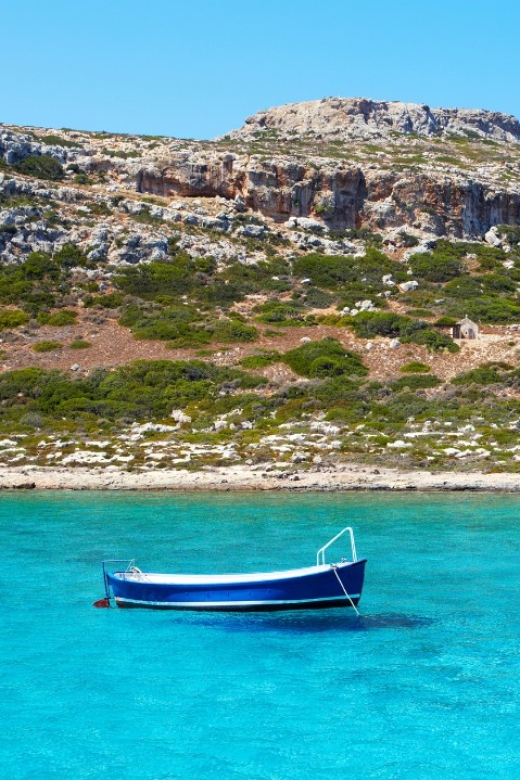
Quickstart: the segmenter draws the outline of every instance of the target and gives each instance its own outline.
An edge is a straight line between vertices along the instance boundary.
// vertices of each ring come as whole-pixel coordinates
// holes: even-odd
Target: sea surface
[[[520,773],[520,497],[508,495],[177,493],[4,493],[0,493],[0,776],[9,780],[82,780],[137,777],[141,780],[264,780],[397,779],[518,780]],[[92,608],[92,602],[103,595],[101,559],[135,557],[142,569],[207,573],[272,569],[313,564],[317,549],[346,524],[354,525],[359,557],[369,557],[360,618],[348,609],[260,614],[209,614]],[[339,545],[337,559],[346,551],[347,541]]]

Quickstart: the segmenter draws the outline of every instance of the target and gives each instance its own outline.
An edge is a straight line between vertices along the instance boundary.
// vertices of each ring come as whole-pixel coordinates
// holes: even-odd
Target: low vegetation
[[[196,467],[234,460],[254,462],[276,461],[281,468],[295,458],[300,462],[351,456],[369,463],[397,463],[431,468],[449,468],[454,462],[488,462],[515,470],[518,463],[518,427],[520,423],[520,400],[495,393],[490,398],[490,388],[520,388],[520,370],[507,364],[490,364],[445,383],[430,373],[410,372],[396,380],[373,382],[359,357],[342,349],[336,341],[327,339],[310,346],[306,344],[284,355],[268,354],[266,359],[281,359],[298,369],[304,380],[273,392],[264,378],[241,369],[220,367],[206,361],[138,361],[111,371],[98,369],[86,375],[71,375],[61,371],[30,368],[0,373],[0,430],[7,438],[0,443],[0,461],[82,463],[85,456],[96,462],[132,462],[137,466],[146,464],[146,458],[172,466],[189,463]],[[106,441],[97,443],[89,440],[94,432],[101,432]]]
[[[61,181],[64,177],[64,171],[62,166],[59,161],[48,155],[44,154],[37,156],[33,155],[25,157],[21,162],[17,163],[14,167],[16,171],[25,175],[51,181]]]
[[[331,338],[326,338],[321,341],[305,343],[293,350],[286,352],[282,359],[299,375],[309,377],[354,376],[363,376],[367,374],[367,370],[358,355],[344,349],[339,342]]]
[[[229,208],[231,228],[203,228],[199,215],[209,215],[204,198],[173,213],[168,197],[98,189],[110,176],[110,167],[146,155],[161,139],[129,139],[102,133],[96,136],[99,161],[87,166],[73,152],[64,168],[53,155],[31,155],[13,166],[0,160],[3,174],[23,180],[19,188],[5,187],[1,194],[0,254],[9,260],[0,265],[0,328],[2,339],[0,386],[0,463],[75,463],[76,441],[86,450],[96,434],[103,431],[104,461],[154,467],[182,465],[183,469],[238,459],[250,464],[333,463],[340,457],[379,463],[435,468],[474,462],[493,468],[520,469],[520,355],[517,325],[520,321],[520,227],[499,225],[497,247],[478,241],[433,240],[427,249],[412,228],[382,235],[366,227],[343,230],[284,229],[270,220]],[[401,140],[352,146],[329,140],[319,152],[355,165],[365,155],[393,170],[413,170],[435,161],[460,168],[501,152],[478,138],[431,139],[424,148],[406,149]],[[467,314],[491,339],[498,333],[510,348],[468,362],[451,336],[453,326]],[[125,348],[137,354],[178,356],[163,349],[184,350],[185,360],[144,360],[111,369],[95,368],[107,333],[120,335],[123,327]],[[274,133],[246,142],[228,142],[240,153],[267,155],[278,145],[307,159],[316,153],[315,142],[282,143]],[[88,145],[88,138],[65,131],[30,138],[65,150]],[[332,212],[328,198],[315,199],[315,215],[327,220]],[[420,216],[437,217],[429,202],[420,201]],[[240,237],[242,228],[262,227],[256,236]],[[26,236],[33,247],[52,251],[20,251]],[[61,201],[63,180],[73,192]],[[396,208],[411,212],[412,205],[396,201]],[[46,371],[33,365],[63,366]],[[32,360],[32,367],[12,369]],[[510,167],[503,174],[517,176]]]
[[[43,340],[33,345],[33,350],[38,353],[54,352],[55,351],[62,348],[63,344],[59,342],[51,340]]]

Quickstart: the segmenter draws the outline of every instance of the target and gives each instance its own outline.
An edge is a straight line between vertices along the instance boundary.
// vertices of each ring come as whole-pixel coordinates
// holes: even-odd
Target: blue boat
[[[205,575],[201,574],[165,574],[141,571],[135,564],[135,560],[103,560],[103,574],[106,596],[93,604],[98,607],[109,607],[112,599],[119,608],[172,609],[214,611],[263,611],[349,607],[355,610],[362,592],[366,559],[358,560],[352,527],[346,527],[317,551],[316,564],[308,567],[263,573]],[[342,558],[338,563],[327,563],[325,559],[326,550],[346,532],[350,538],[351,553],[350,559]],[[127,564],[125,568],[119,566],[123,563]]]

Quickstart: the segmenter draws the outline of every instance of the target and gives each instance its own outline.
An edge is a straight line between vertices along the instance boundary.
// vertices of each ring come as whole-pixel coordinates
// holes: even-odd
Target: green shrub
[[[34,344],[32,348],[35,352],[42,353],[54,351],[62,348],[63,344],[59,342],[50,340],[43,340],[35,344]]]
[[[478,276],[472,277],[467,276],[450,281],[444,288],[444,293],[445,293],[454,298],[467,300],[473,298],[481,296],[483,288],[482,283],[482,277]]]
[[[56,299],[51,293],[42,291],[41,292],[35,291],[27,294],[19,300],[23,305],[25,310],[34,316],[38,314],[42,309],[45,310],[53,308],[56,304]]]
[[[286,260],[278,258],[248,266],[235,262],[220,272],[214,258],[207,256],[193,259],[189,255],[178,251],[177,240],[173,239],[170,243],[169,255],[167,259],[123,270],[113,279],[121,291],[146,300],[159,302],[166,297],[175,299],[182,295],[189,295],[192,301],[211,306],[228,307],[248,294],[269,291],[282,292],[290,289],[291,285],[288,279],[290,268]]]
[[[342,256],[332,256],[316,254],[310,254],[297,258],[293,265],[294,274],[301,277],[310,278],[313,284],[330,289],[337,289],[349,283],[363,281],[370,285],[376,285],[379,290],[382,286],[382,276],[386,274],[396,274],[401,277],[403,273],[402,266],[374,248],[368,248],[364,257]]]
[[[306,343],[295,349],[287,352],[282,356],[282,360],[296,373],[308,377],[348,375],[364,376],[368,371],[358,354],[346,350],[339,342],[331,338],[326,338],[320,341]]]
[[[502,237],[510,244],[520,244],[520,225],[498,225],[497,228],[497,233]]]
[[[258,336],[258,331],[254,326],[250,326],[235,319],[221,319],[215,323],[215,325],[209,329],[212,334],[213,340],[223,343],[227,343],[248,342],[256,340]]]
[[[30,320],[29,315],[22,311],[17,309],[0,309],[0,330],[15,328],[25,324]]]
[[[167,341],[165,346],[169,349],[183,349],[196,348],[211,343],[211,334],[202,329],[194,329],[186,331],[185,333],[179,333],[174,339]]]
[[[8,304],[19,304],[28,312],[34,316],[41,308],[48,308],[55,305],[55,298],[51,290],[57,287],[61,272],[59,267],[46,252],[31,252],[25,261],[17,265],[12,264],[5,266],[0,266],[0,302]]]
[[[192,294],[192,298],[204,304],[226,308],[243,298],[244,294],[243,290],[239,284],[227,284],[222,278],[214,278],[213,281],[208,280],[208,283],[203,285],[200,282],[193,287]]]
[[[438,350],[445,348],[452,352],[457,352],[459,348],[450,337],[429,328],[425,322],[391,312],[361,312],[355,317],[350,319],[350,323],[357,335],[363,338],[371,338],[377,335],[391,337],[399,337],[403,343],[414,343],[427,346],[429,349]]]
[[[433,316],[433,310],[439,305],[438,301],[440,296],[438,286],[427,282],[423,282],[420,288],[399,294],[399,302],[410,306],[414,308],[428,310],[428,316]]]
[[[465,270],[464,264],[457,259],[452,257],[437,256],[434,260],[432,255],[424,254],[414,255],[410,258],[410,267],[414,275],[422,279],[432,282],[446,282],[463,274]]]
[[[520,318],[520,306],[510,300],[485,296],[480,296],[482,297],[463,301],[457,304],[449,305],[448,312],[454,316],[460,318],[466,315],[475,321],[494,323],[508,323],[517,322]]]
[[[210,255],[194,258],[195,268],[196,272],[208,275],[215,273],[217,269],[217,263],[214,257]],[[169,253],[174,255],[178,252],[178,248],[174,250],[174,245],[170,239],[169,244]]]
[[[446,349],[450,352],[455,353],[459,351],[459,346],[455,343],[451,337],[437,331],[428,328],[424,328],[411,333],[402,337],[403,343],[413,343],[426,346],[429,350],[438,351],[442,349]]]
[[[441,326],[452,327],[457,324],[457,319],[452,317],[444,316],[442,316],[436,320],[434,324],[437,326]]]
[[[435,249],[432,253],[425,253],[415,254],[410,257],[409,262],[410,267],[414,275],[430,282],[446,282],[461,275],[466,272],[466,267],[461,258],[467,253],[467,246],[464,244],[461,245],[453,244],[447,241],[439,241]]]
[[[443,382],[435,375],[415,374],[409,375],[411,376],[402,377],[391,383],[390,387],[395,392],[400,392],[405,389],[412,390],[425,389],[435,387]]]
[[[340,376],[347,373],[346,363],[344,357],[327,356],[323,355],[313,360],[310,369],[310,376],[319,377],[329,377]]]
[[[49,254],[41,252],[31,252],[28,256],[24,263],[16,268],[22,278],[29,280],[42,280],[46,278],[50,278],[54,281],[58,280],[60,275],[60,270],[56,262],[51,258]]]
[[[155,307],[129,306],[119,320],[119,324],[130,328],[136,338],[145,340],[150,339],[169,340],[173,342],[178,339],[187,339],[197,345],[208,343],[211,337],[206,331],[202,330],[199,316],[195,309],[189,306],[173,306],[166,308]]]
[[[211,340],[211,334],[201,328],[182,323],[172,322],[158,317],[157,319],[152,319],[138,327],[134,328],[133,331],[135,338],[141,340],[162,340],[172,342],[178,342],[177,346],[183,346],[199,345],[207,343]]]
[[[44,136],[39,139],[43,144],[54,146],[59,146],[63,148],[82,148],[84,145],[77,141],[71,141],[56,135],[50,134]]]
[[[62,165],[52,157],[48,155],[44,155],[36,156],[32,155],[25,158],[14,166],[17,171],[26,175],[52,181],[61,181],[64,177],[64,171]]]
[[[103,308],[110,309],[118,308],[123,304],[125,296],[121,293],[113,292],[104,295],[92,296],[87,296],[84,300],[84,304],[86,308],[90,308],[93,306],[98,305]]]
[[[412,234],[407,233],[405,230],[401,230],[398,234],[401,241],[405,247],[410,248],[417,246],[420,242],[419,238]]]
[[[402,392],[390,399],[384,410],[384,414],[390,423],[395,422],[404,422],[411,417],[418,417],[431,412],[431,404],[427,399],[419,396],[412,392]]]
[[[66,243],[63,247],[54,254],[54,261],[63,267],[68,268],[79,266],[85,266],[87,259],[80,248],[76,245],[72,243]]]
[[[412,331],[422,329],[426,327],[425,323],[419,320],[414,320],[402,315],[392,312],[374,312],[362,311],[357,316],[350,319],[350,323],[355,332],[359,337],[366,338],[372,338],[376,336],[396,337],[410,334]]]
[[[426,373],[431,371],[431,366],[418,361],[413,361],[400,367],[400,371],[404,373]]]
[[[29,412],[60,420],[75,420],[85,415],[93,415],[111,420],[119,420],[127,423],[136,420],[165,419],[173,408],[185,408],[192,402],[202,409],[214,407],[220,398],[221,388],[228,386],[235,390],[252,388],[267,381],[261,377],[254,377],[236,369],[229,369],[198,361],[166,361],[139,361],[108,371],[97,369],[87,377],[70,377],[61,371],[45,371],[34,368],[0,374],[0,399],[5,401],[3,411],[9,414],[11,420],[16,420]],[[222,399],[230,405],[240,402],[240,395]]]
[[[60,327],[72,325],[76,323],[77,316],[76,312],[68,309],[63,309],[52,314],[48,316],[46,324],[56,327]]]
[[[479,271],[502,269],[503,267],[502,263],[508,258],[504,250],[479,244],[478,244],[471,247],[471,253],[476,254],[479,261]]]
[[[146,300],[153,300],[159,295],[173,295],[177,296],[189,293],[194,284],[195,263],[189,255],[181,254],[173,258],[163,261],[153,261],[145,265],[140,265],[121,270],[114,278],[114,283],[125,293],[139,297]]]
[[[282,258],[274,258],[268,261],[261,261],[253,265],[246,265],[236,262],[222,272],[222,279],[233,286],[235,290],[239,290],[242,296],[267,291],[284,292],[292,288],[289,280],[291,269],[287,261]]]
[[[86,173],[81,172],[74,175],[74,183],[80,185],[87,185],[91,184],[91,180]]]
[[[302,322],[305,313],[303,309],[303,305],[298,301],[290,302],[269,301],[254,308],[257,315],[256,319],[261,322],[269,324],[294,324],[297,322]]]
[[[503,363],[490,363],[460,374],[451,380],[452,385],[472,385],[470,384],[482,385],[497,384],[504,380],[504,371],[511,371],[513,367]]]
[[[237,318],[224,318],[204,324],[195,310],[187,306],[174,306],[162,309],[155,308],[149,309],[134,306],[128,308],[119,320],[119,324],[131,328],[136,338],[142,340],[163,340],[168,342],[168,347],[174,349],[181,348],[198,347],[211,342],[230,343],[250,342],[256,340],[258,333],[254,326],[248,325]]]
[[[329,293],[318,288],[312,288],[305,294],[305,304],[312,308],[324,309],[330,307],[334,302],[334,296]]]
[[[240,363],[244,368],[251,369],[259,369],[280,361],[281,357],[280,353],[276,350],[262,350],[255,354],[246,357],[241,360]]]
[[[345,307],[354,308],[359,301],[368,299],[372,301],[377,308],[389,308],[385,298],[379,296],[382,286],[373,285],[363,282],[354,281],[341,288],[337,301],[337,308],[342,309]]]
[[[515,293],[517,289],[517,283],[508,274],[505,269],[498,272],[486,274],[486,275],[482,277],[483,288],[485,292],[495,293],[499,294],[503,292]]]
[[[406,314],[407,316],[415,318],[427,318],[432,316],[432,312],[426,309],[422,308],[412,309],[407,311]]]
[[[69,348],[74,350],[78,350],[90,348],[92,345],[88,341],[81,339],[76,339],[69,344]]]

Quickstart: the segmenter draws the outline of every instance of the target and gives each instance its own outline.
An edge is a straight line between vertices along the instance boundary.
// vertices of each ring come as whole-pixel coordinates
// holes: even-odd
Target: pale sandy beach
[[[417,490],[422,491],[461,491],[466,490],[520,492],[520,474],[504,473],[497,474],[414,471],[407,472],[398,470],[350,465],[342,465],[333,470],[270,471],[241,466],[232,466],[225,468],[210,468],[200,471],[168,470],[124,471],[114,467],[105,469],[24,467],[16,468],[1,468],[0,473],[0,489],[75,490],[279,490],[322,491],[350,491],[354,490],[395,491]]]

